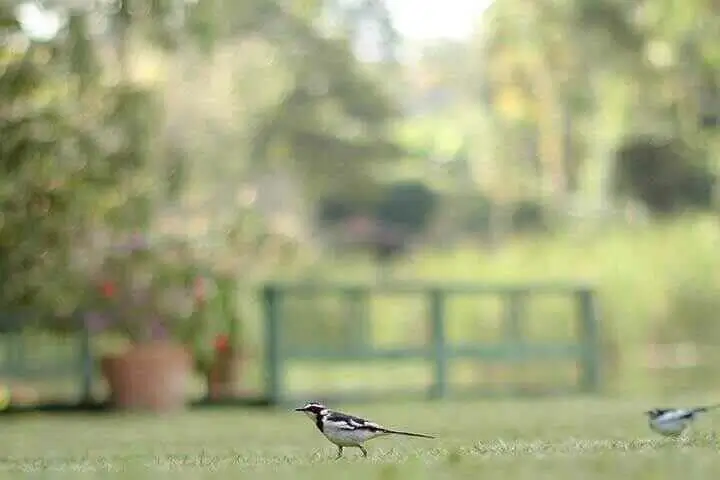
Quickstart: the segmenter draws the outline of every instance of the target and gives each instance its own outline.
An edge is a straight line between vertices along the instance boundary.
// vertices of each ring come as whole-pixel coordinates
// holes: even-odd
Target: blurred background
[[[483,385],[489,382],[549,383],[578,373],[572,361],[540,367],[518,344],[543,341],[562,345],[577,338],[578,314],[567,289],[589,288],[597,301],[579,317],[591,327],[597,391],[625,394],[711,387],[718,373],[720,237],[716,180],[720,147],[720,4],[713,1],[456,0],[423,4],[409,0],[3,0],[0,6],[0,280],[0,373],[14,404],[110,399],[119,405],[172,405],[173,386],[190,379],[191,398],[260,398],[267,387],[268,369],[286,352],[304,350],[300,358],[275,365],[288,392],[338,392],[352,388],[425,388],[437,373],[421,352],[432,339],[425,286],[412,295],[392,293],[403,285],[474,285],[490,291],[445,299],[440,317],[447,343],[489,345],[520,316],[523,340],[492,359],[471,355],[442,367],[453,385]],[[312,296],[282,301],[283,288],[261,297],[264,286],[323,284]],[[507,301],[518,288],[532,297],[523,302]]]

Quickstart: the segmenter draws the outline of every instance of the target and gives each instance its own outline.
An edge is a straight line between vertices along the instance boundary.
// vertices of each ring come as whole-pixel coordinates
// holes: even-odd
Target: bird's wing
[[[329,412],[325,418],[325,422],[333,424],[337,428],[348,430],[365,430],[376,431],[383,430],[383,427],[373,422],[357,417],[339,412]]]
[[[666,408],[659,408],[654,411],[656,411],[658,416],[666,414],[677,410],[678,409]]]
[[[667,410],[662,413],[658,418],[662,421],[670,421],[686,419],[691,418],[695,415],[696,411],[691,409],[675,409],[673,410]]]

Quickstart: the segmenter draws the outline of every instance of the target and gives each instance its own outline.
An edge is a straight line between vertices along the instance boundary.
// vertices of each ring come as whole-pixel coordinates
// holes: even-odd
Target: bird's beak
[[[294,410],[294,411],[299,412],[304,412],[306,411],[305,408],[297,408],[295,409]]]

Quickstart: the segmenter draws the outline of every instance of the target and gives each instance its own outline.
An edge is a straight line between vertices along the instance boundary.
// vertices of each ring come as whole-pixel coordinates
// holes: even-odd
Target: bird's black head
[[[662,415],[667,412],[667,409],[659,409],[655,408],[657,409],[652,409],[645,412],[645,416],[646,414],[650,419],[654,419]]]
[[[310,416],[315,417],[320,415],[328,410],[326,406],[322,404],[315,402],[311,402],[300,408],[296,408],[295,411],[299,412],[303,412]]]

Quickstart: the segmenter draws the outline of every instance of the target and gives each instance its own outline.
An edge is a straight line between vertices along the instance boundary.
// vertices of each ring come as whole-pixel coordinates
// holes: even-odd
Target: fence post
[[[446,397],[448,392],[448,359],[445,329],[445,311],[444,307],[445,293],[440,290],[434,289],[428,292],[429,297],[430,317],[432,337],[432,346],[435,371],[434,385],[431,388],[429,397],[436,399],[440,399]]]
[[[276,405],[282,400],[282,379],[280,349],[280,336],[279,313],[278,303],[279,297],[277,288],[272,286],[265,286],[263,289],[263,310],[265,333],[265,387],[268,400],[271,405]]]
[[[582,350],[582,371],[580,379],[580,389],[585,392],[593,392],[598,390],[600,385],[600,351],[598,325],[598,314],[595,295],[593,291],[589,290],[580,290],[577,294],[578,298],[580,318]]]

